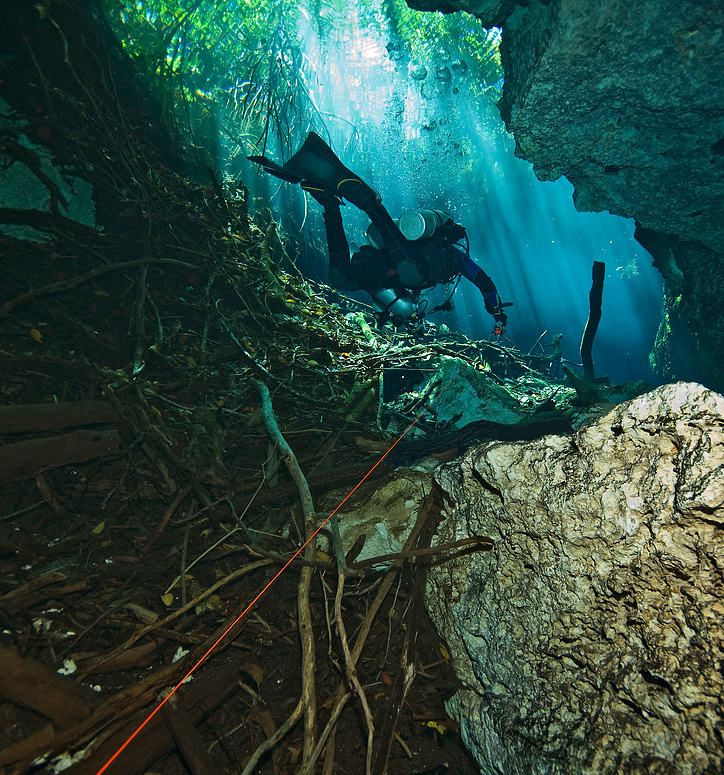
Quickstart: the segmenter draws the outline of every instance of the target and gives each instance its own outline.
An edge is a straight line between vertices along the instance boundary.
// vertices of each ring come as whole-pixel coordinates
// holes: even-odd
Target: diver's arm
[[[465,256],[462,274],[464,276],[479,288],[483,297],[486,311],[493,316],[496,322],[504,326],[507,322],[507,315],[503,312],[502,301],[497,290],[495,285],[490,277],[467,256]]]

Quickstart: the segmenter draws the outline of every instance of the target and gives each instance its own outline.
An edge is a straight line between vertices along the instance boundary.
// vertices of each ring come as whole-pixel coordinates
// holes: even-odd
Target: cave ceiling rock
[[[724,63],[724,6],[717,0],[664,0],[646,3],[615,0],[593,3],[582,0],[533,0],[526,2],[479,0],[414,0],[410,4],[423,10],[464,11],[477,15],[484,27],[503,26],[501,54],[506,79],[499,107],[508,129],[516,139],[518,155],[532,162],[540,180],[555,180],[564,175],[574,184],[576,205],[580,210],[607,211],[635,219],[645,227],[721,250],[724,193],[724,120],[721,74]]]
[[[594,423],[569,436],[549,436],[530,442],[484,444],[437,468],[434,476],[444,492],[445,505],[436,544],[476,535],[490,536],[496,543],[492,552],[459,558],[432,569],[427,594],[428,609],[442,637],[449,643],[456,671],[465,686],[447,703],[450,714],[461,723],[463,737],[485,772],[585,774],[651,771],[687,774],[724,771],[724,753],[717,730],[723,726],[721,661],[724,650],[724,397],[692,382],[666,385],[620,405]]]

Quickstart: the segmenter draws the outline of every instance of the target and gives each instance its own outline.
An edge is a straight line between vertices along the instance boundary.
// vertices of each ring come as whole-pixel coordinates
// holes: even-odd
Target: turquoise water
[[[606,263],[603,314],[593,352],[597,375],[607,374],[614,382],[650,377],[647,360],[661,316],[662,281],[647,252],[633,239],[634,221],[603,213],[578,213],[573,204],[571,184],[563,178],[555,182],[538,182],[530,163],[514,156],[514,139],[506,133],[496,105],[502,83],[480,84],[453,41],[436,40],[425,57],[413,51],[393,33],[383,14],[343,3],[326,20],[324,39],[320,38],[315,20],[302,14],[299,35],[307,68],[307,88],[319,114],[314,129],[326,137],[343,162],[376,188],[393,217],[410,208],[436,208],[446,210],[468,229],[472,258],[493,278],[503,299],[512,302],[506,342],[527,353],[545,330],[544,342],[550,342],[553,334],[563,333],[564,358],[579,362],[578,347],[587,317],[592,261]],[[484,310],[479,290],[462,280],[454,297],[455,310],[430,317],[477,338],[489,337],[493,320]],[[321,208],[310,199],[306,204],[286,190],[277,195],[277,212],[290,233],[299,230],[310,239],[324,240]],[[362,243],[368,219],[350,205],[342,210],[349,239]],[[300,261],[300,269],[316,279],[325,280],[324,260],[320,257]],[[280,188],[261,180],[256,168],[243,172],[268,193]],[[445,299],[445,287],[430,293],[429,308]],[[493,40],[499,31],[478,29],[479,38]],[[461,23],[470,26],[473,18],[460,14]]]

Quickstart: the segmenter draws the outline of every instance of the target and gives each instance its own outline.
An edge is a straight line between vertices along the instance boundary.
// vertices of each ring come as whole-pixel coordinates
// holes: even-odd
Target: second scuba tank
[[[444,211],[436,210],[408,210],[403,212],[398,221],[398,227],[407,240],[412,240],[425,239],[433,236],[437,229],[446,223],[453,221],[453,217]]]
[[[388,312],[393,318],[397,318],[401,320],[408,320],[413,317],[417,310],[417,305],[409,294],[399,292],[392,288],[382,288],[384,289],[366,290],[383,312]]]

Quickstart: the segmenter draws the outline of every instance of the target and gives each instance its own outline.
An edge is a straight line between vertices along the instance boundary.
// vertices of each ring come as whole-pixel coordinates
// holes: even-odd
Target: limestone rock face
[[[533,161],[538,177],[552,180],[564,175],[574,183],[576,204],[580,210],[605,210],[634,218],[643,226],[721,251],[724,156],[721,69],[724,65],[724,7],[715,0],[661,0],[651,3],[612,0],[594,4],[581,0],[560,0],[551,3],[533,2],[526,8],[518,7],[505,22],[508,44],[506,54],[506,77],[514,82],[503,96],[501,112],[518,145],[520,155]]]
[[[435,465],[433,459],[424,459],[414,467],[398,469],[392,477],[381,485],[374,479],[362,485],[350,498],[348,489],[328,492],[320,501],[320,509],[331,513],[343,501],[342,508],[336,513],[344,551],[349,552],[360,537],[365,536],[364,546],[356,558],[357,562],[387,554],[397,553],[401,550],[415,523],[421,506],[433,488],[433,477],[431,472]],[[332,548],[321,540],[322,548],[331,552]]]
[[[495,540],[494,551],[457,559],[432,570],[427,604],[434,622],[451,647],[455,668],[465,685],[449,703],[449,713],[461,723],[464,738],[486,773],[592,775],[648,772],[689,775],[724,772],[724,676],[724,397],[691,382],[667,385],[619,406],[595,423],[569,436],[549,436],[533,442],[482,444],[435,472],[446,502],[437,540],[443,542],[481,534]]]
[[[693,343],[702,363],[695,379],[705,378],[709,386],[724,389],[724,311],[710,303],[711,289],[723,285],[722,254],[724,219],[724,4],[717,0],[599,0],[409,0],[414,7],[447,11],[461,9],[477,15],[484,26],[502,26],[501,56],[506,79],[499,107],[508,129],[516,138],[517,154],[532,162],[538,177],[545,180],[566,176],[574,185],[576,206],[581,210],[603,211],[637,219],[639,234],[650,233],[643,242],[668,280],[673,276],[682,281],[667,301],[670,314],[698,337]],[[677,379],[687,366],[661,353],[655,366],[663,380]],[[674,354],[684,340],[666,342]]]

